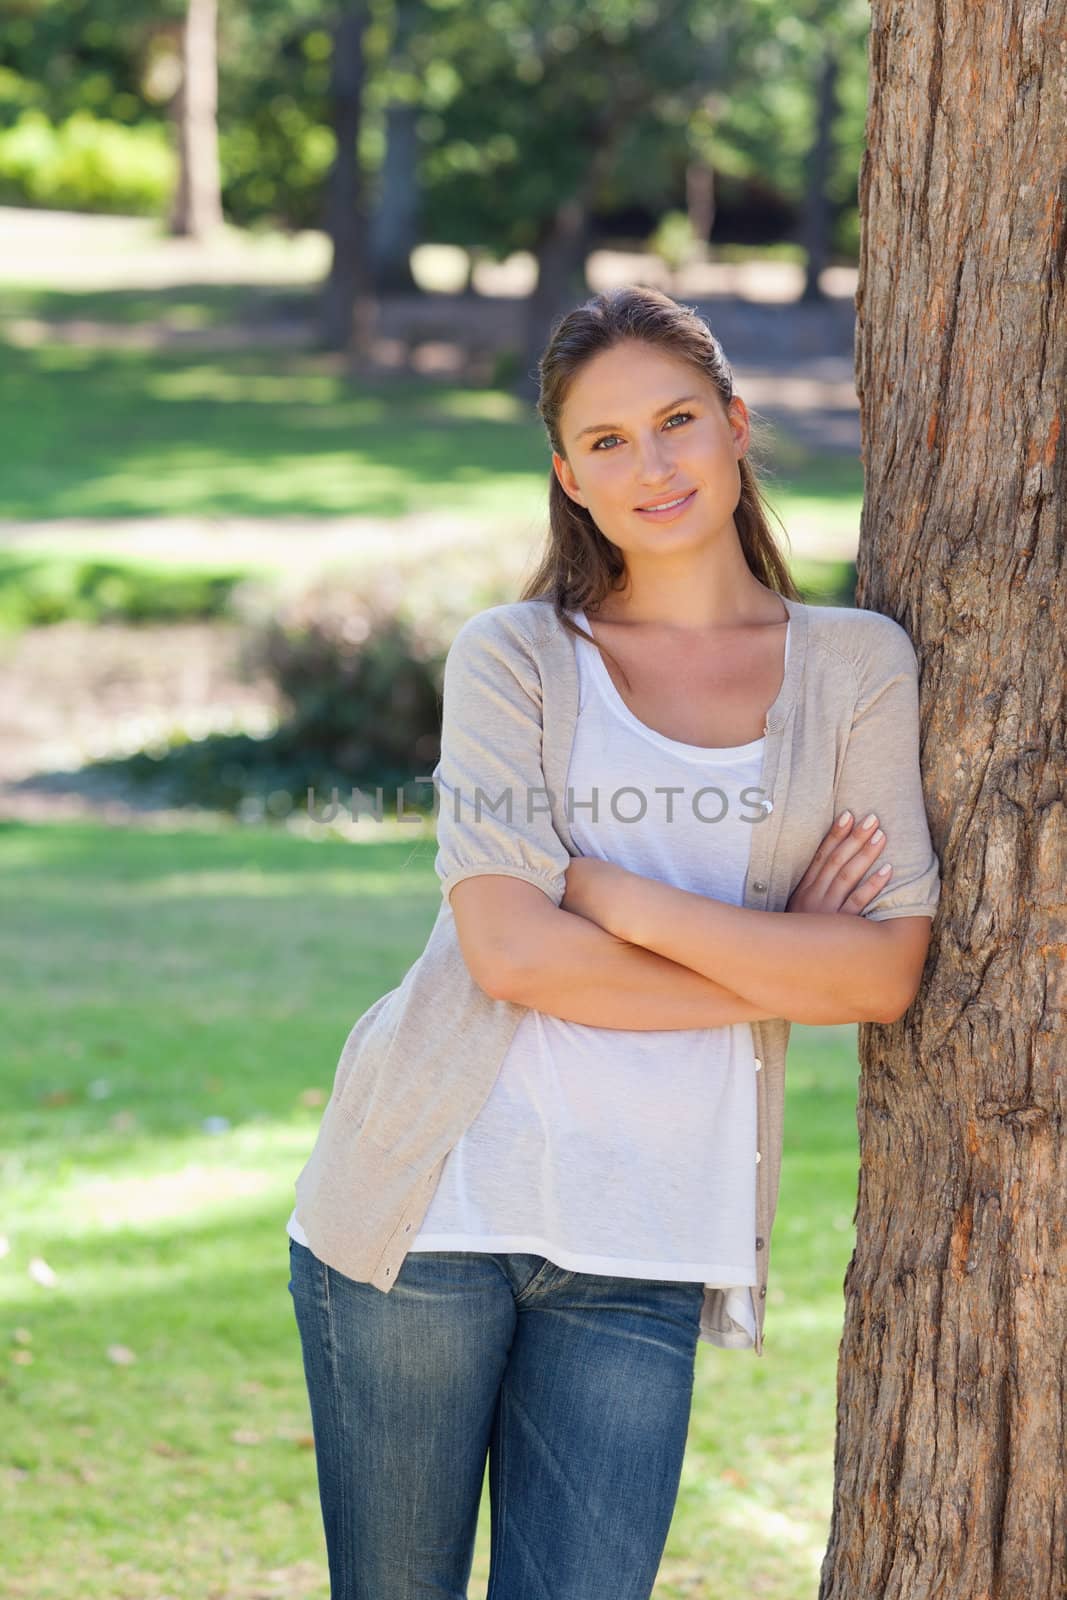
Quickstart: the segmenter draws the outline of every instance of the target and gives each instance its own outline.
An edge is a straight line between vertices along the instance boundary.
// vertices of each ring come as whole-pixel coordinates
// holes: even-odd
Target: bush
[[[13,553],[0,556],[0,632],[76,619],[89,622],[115,621],[172,621],[228,615],[232,592],[242,578],[240,574],[173,569],[63,556],[25,557]]]
[[[323,766],[355,782],[402,782],[432,769],[439,755],[440,687],[447,641],[429,618],[417,622],[398,609],[388,587],[351,589],[327,577],[310,587],[263,624],[246,652],[252,666],[270,673],[292,710],[277,736],[281,748],[317,758]]]
[[[164,126],[147,124],[132,127],[94,117],[90,112],[78,111],[56,126],[39,109],[25,109],[11,127],[0,131],[0,201],[74,210],[158,215],[168,205],[176,179],[176,157]]]
[[[402,609],[388,579],[374,586],[327,577],[280,604],[265,619],[252,617],[242,655],[244,668],[272,675],[287,705],[279,728],[264,737],[232,732],[192,740],[179,731],[167,742],[124,758],[110,758],[92,765],[149,784],[166,803],[281,816],[304,808],[314,789],[314,814],[319,816],[337,787],[339,804],[347,808],[354,787],[364,791],[367,811],[374,810],[380,785],[383,815],[395,815],[397,789],[401,790],[406,813],[431,812],[434,794],[428,778],[439,756],[441,689],[444,660],[456,621],[442,613],[416,620]]]

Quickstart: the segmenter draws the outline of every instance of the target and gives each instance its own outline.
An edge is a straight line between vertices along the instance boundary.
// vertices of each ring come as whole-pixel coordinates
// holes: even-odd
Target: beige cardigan
[[[445,662],[441,755],[433,774],[438,811],[436,868],[443,898],[423,951],[397,986],[377,999],[354,1024],[344,1043],[316,1142],[296,1182],[296,1215],[317,1258],[349,1277],[389,1292],[430,1201],[444,1159],[485,1103],[524,1008],[486,995],[467,971],[448,898],[453,885],[474,874],[506,874],[538,884],[558,907],[570,858],[578,853],[567,823],[565,785],[578,708],[576,642],[560,625],[548,600],[496,604],[472,617],[458,630]],[[886,615],[858,609],[804,604],[783,597],[792,625],[784,682],[767,716],[761,781],[767,814],[754,828],[742,905],[780,912],[836,815],[847,806],[858,819],[874,810],[887,835],[892,878],[862,914],[875,919],[935,914],[940,894],[939,863],[932,849],[920,778],[916,654],[905,629]],[[784,1079],[789,1020],[751,1022],[758,1075],[756,1354],[762,1354],[770,1239],[777,1204],[783,1140]],[[700,1338],[710,1343],[724,1323],[724,1290],[705,1291]]]

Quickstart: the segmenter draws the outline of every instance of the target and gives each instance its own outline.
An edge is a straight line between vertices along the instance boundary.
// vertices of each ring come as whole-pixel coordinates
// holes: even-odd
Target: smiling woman
[[[393,1600],[465,1591],[487,1458],[492,1506],[491,1593],[649,1600],[673,1513],[686,1442],[698,1343],[762,1354],[770,1246],[782,1159],[785,1059],[791,1021],[889,1020],[911,1003],[940,889],[919,779],[916,653],[893,618],[801,602],[771,532],[749,457],[753,425],[718,342],[698,315],[651,288],[598,295],[560,319],[542,360],[540,410],[551,444],[548,550],[520,600],[473,615],[455,636],[444,670],[436,866],[443,902],[423,956],[352,1028],[290,1223],[291,1281],[311,1402],[327,1545],[336,1591]],[[889,839],[892,870],[874,871]]]

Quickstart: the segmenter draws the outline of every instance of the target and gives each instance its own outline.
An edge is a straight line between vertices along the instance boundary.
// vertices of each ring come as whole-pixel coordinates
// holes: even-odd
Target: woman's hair
[[[560,428],[563,405],[575,377],[590,359],[626,340],[640,340],[691,363],[715,386],[725,411],[733,395],[733,374],[720,342],[697,312],[651,286],[627,286],[595,295],[557,320],[538,366],[540,389],[537,406],[554,452],[565,457]],[[577,608],[593,614],[605,596],[625,584],[625,554],[600,531],[588,510],[568,495],[549,466],[549,538],[538,568],[523,588],[520,599],[551,599],[560,625],[576,636],[591,639],[563,613]],[[750,450],[738,462],[741,490],[734,517],[746,563],[760,582],[792,599],[801,599],[772,531]]]

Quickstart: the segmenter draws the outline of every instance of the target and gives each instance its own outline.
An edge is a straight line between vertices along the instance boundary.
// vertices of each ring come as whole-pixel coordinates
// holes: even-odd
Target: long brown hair
[[[563,315],[554,325],[538,367],[540,388],[537,407],[554,451],[565,457],[560,428],[561,412],[573,379],[589,360],[625,340],[642,340],[688,361],[713,383],[725,410],[733,395],[733,374],[720,342],[694,308],[681,304],[653,286],[631,285],[600,293]],[[560,626],[613,656],[563,614],[576,608],[592,614],[609,592],[625,586],[625,554],[600,531],[587,508],[567,496],[551,465],[549,471],[549,528],[546,547],[536,572],[523,587],[520,600],[551,599]],[[762,583],[794,600],[801,599],[772,531],[751,448],[738,462],[742,492],[733,516],[747,566]],[[753,420],[752,439],[762,435],[758,419]]]

